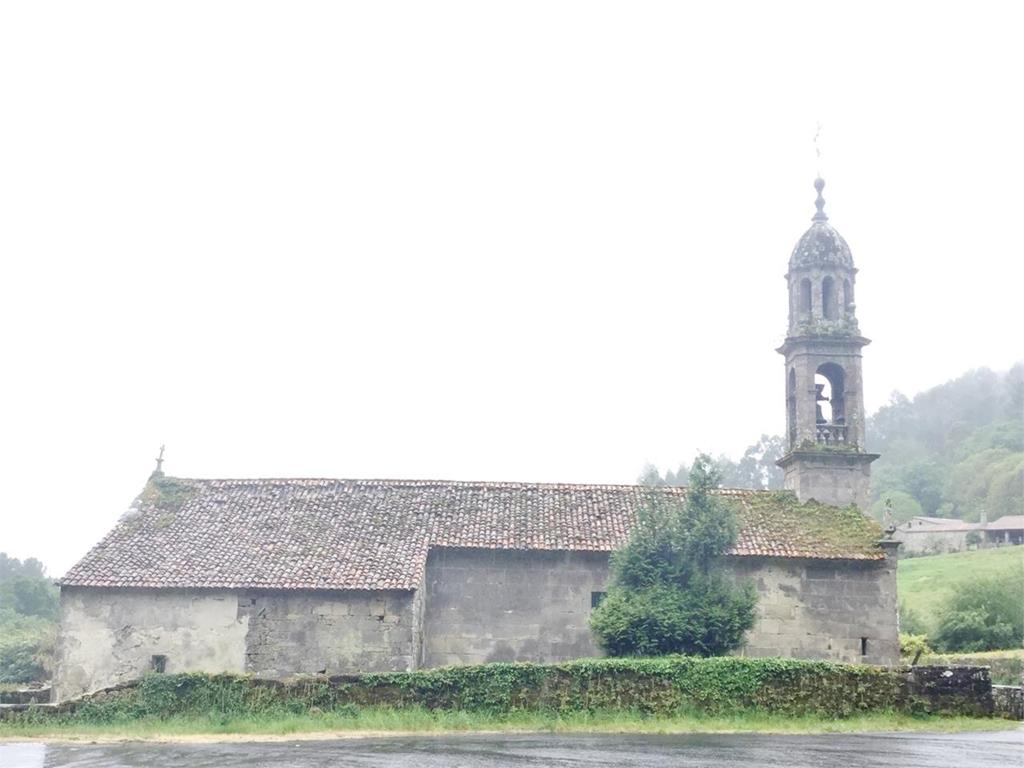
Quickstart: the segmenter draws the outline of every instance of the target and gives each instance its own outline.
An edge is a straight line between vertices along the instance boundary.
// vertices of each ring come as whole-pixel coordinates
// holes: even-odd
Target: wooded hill
[[[1004,515],[1024,514],[1024,361],[1002,374],[984,368],[972,371],[954,380],[928,390],[910,399],[898,393],[867,422],[868,450],[882,454],[872,467],[872,514],[881,519],[887,499],[897,524],[917,515],[961,518],[975,523],[986,512],[990,521]]]

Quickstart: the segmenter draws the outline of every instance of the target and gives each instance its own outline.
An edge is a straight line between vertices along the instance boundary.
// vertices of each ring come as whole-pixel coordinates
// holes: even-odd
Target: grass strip
[[[1003,720],[955,716],[915,715],[893,712],[861,713],[838,719],[812,715],[788,716],[747,710],[726,715],[684,711],[668,715],[651,715],[636,711],[561,713],[535,712],[492,713],[459,711],[435,711],[414,707],[410,708],[344,708],[337,711],[229,716],[213,713],[205,716],[193,714],[161,718],[152,717],[100,723],[63,722],[58,719],[33,723],[0,723],[0,740],[36,738],[67,740],[186,740],[193,736],[284,737],[312,734],[325,737],[367,734],[440,734],[477,732],[606,733],[672,734],[693,733],[782,733],[797,734],[902,731],[952,732],[1013,729],[1018,724]]]

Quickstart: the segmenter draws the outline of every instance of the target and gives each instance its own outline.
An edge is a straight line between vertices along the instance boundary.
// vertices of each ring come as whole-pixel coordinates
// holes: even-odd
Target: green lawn
[[[847,733],[899,731],[952,732],[1014,729],[1018,724],[1008,720],[966,717],[920,716],[889,712],[862,713],[839,719],[814,715],[790,716],[744,711],[729,715],[711,715],[697,712],[658,716],[629,712],[559,714],[535,712],[496,714],[461,712],[432,712],[417,708],[399,710],[369,709],[273,716],[255,715],[250,717],[186,716],[132,720],[105,724],[69,723],[45,719],[35,723],[0,723],[0,742],[27,738],[76,741],[107,740],[119,741],[150,740],[187,741],[196,736],[273,737],[314,734],[318,737],[384,733],[521,732],[590,733]]]
[[[990,576],[1024,570],[1024,546],[1011,546],[1000,548],[902,559],[898,565],[898,590],[901,603],[914,612],[934,631],[938,609],[959,583],[977,576]]]

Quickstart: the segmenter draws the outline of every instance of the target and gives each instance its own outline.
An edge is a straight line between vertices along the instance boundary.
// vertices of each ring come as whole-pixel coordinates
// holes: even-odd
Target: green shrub
[[[59,597],[57,589],[48,579],[19,576],[0,583],[0,609],[9,609],[18,614],[25,616],[36,616],[52,620],[56,620],[59,604]]]
[[[602,603],[600,612],[592,621],[592,626],[598,634],[603,648],[612,656],[656,656],[677,653],[702,656],[711,656],[739,645],[749,626],[754,600],[746,590],[739,591],[716,574],[704,578],[691,580],[688,591],[682,592],[671,585],[656,585],[633,591],[613,590]]]
[[[975,652],[1004,649],[1019,648],[1024,644],[1024,573],[1014,570],[1002,576],[977,578],[960,584],[940,612],[938,629],[934,637],[934,645],[940,652]]]
[[[928,634],[926,625],[916,610],[911,609],[906,603],[900,600],[899,611],[899,627],[901,634],[918,635],[924,635]]]
[[[880,667],[787,659],[726,657],[706,658],[668,656],[644,659],[590,659],[558,664],[494,664],[333,678],[309,678],[286,683],[232,675],[148,675],[137,683],[61,705],[57,710],[37,710],[9,715],[12,725],[42,719],[55,724],[115,724],[189,716],[213,720],[383,709],[406,711],[424,710],[502,715],[519,712],[542,712],[557,715],[608,712],[630,712],[648,715],[671,715],[683,712],[730,714],[749,712],[844,717],[863,712],[947,712],[978,715],[986,713],[984,699],[913,682],[906,674]]]
[[[608,594],[591,616],[590,624],[601,646],[612,656],[647,656],[677,653],[706,656],[724,654],[742,643],[744,632],[753,625],[756,594],[751,585],[736,586],[724,575],[720,558],[736,539],[736,524],[733,512],[726,502],[708,493],[717,486],[718,475],[709,456],[702,455],[694,462],[684,503],[663,493],[651,492],[637,513],[637,522],[626,545],[611,556],[612,577]]]
[[[934,650],[929,646],[927,635],[921,634],[913,634],[901,633],[899,636],[901,657],[912,659],[919,653],[923,655],[932,654]]]

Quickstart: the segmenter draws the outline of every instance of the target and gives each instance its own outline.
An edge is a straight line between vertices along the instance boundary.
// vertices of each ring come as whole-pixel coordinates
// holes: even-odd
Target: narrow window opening
[[[868,637],[860,637],[861,647],[861,655],[865,657],[868,653]]]
[[[598,607],[605,598],[607,593],[602,591],[603,592],[591,592],[591,608],[594,609]]]
[[[153,655],[151,658],[151,669],[156,673],[165,673],[167,662],[167,655]]]
[[[800,312],[804,314],[810,314],[812,307],[812,288],[810,278],[805,278],[801,280],[800,287]]]
[[[787,413],[789,444],[791,448],[795,448],[797,440],[797,404],[796,381],[796,374],[795,369],[791,368],[789,372],[787,383]]]
[[[845,279],[843,285],[844,311],[849,315],[853,313],[854,309],[854,302],[852,285],[849,279]]]
[[[831,320],[836,318],[836,299],[835,284],[832,276],[826,276],[822,283],[822,311],[824,318]]]

